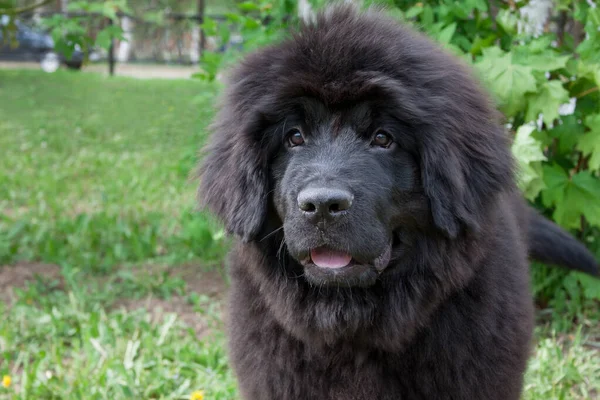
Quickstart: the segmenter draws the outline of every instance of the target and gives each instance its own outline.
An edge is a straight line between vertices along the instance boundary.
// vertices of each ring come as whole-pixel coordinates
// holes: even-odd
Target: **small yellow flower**
[[[204,399],[204,395],[203,391],[195,391],[191,393],[190,400],[202,400]]]
[[[11,384],[11,377],[8,375],[4,375],[2,381],[2,385],[4,388],[8,388]]]

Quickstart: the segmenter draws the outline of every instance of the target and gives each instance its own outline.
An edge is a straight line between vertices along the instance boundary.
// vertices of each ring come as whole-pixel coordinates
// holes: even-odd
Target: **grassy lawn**
[[[0,360],[0,377],[11,377],[0,383],[0,399],[189,399],[194,391],[204,391],[204,399],[237,399],[235,382],[227,363],[222,315],[224,294],[228,288],[221,263],[227,246],[217,225],[207,216],[193,212],[195,184],[188,179],[213,111],[215,87],[195,81],[138,80],[59,71],[50,75],[35,71],[0,71]],[[528,371],[525,399],[592,399],[600,397],[600,329],[596,304],[580,307],[567,314],[548,308],[539,312],[535,352]]]

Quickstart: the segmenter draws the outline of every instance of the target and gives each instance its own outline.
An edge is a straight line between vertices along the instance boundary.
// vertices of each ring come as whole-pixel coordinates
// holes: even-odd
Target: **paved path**
[[[165,79],[186,79],[190,78],[192,74],[198,71],[197,66],[180,66],[158,65],[121,64],[120,64],[116,63],[115,75],[120,76],[126,76],[144,79],[160,78]],[[40,64],[33,62],[10,62],[0,61],[0,69],[40,69]],[[91,73],[100,73],[106,75],[108,74],[108,64],[91,64],[83,67],[82,72]]]

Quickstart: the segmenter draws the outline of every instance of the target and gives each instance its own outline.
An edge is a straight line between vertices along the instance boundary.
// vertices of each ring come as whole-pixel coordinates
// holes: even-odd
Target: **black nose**
[[[322,188],[309,188],[301,191],[298,196],[298,205],[301,211],[303,211],[305,216],[310,219],[314,224],[322,220],[331,220],[341,215],[351,207],[353,199],[353,195],[348,191],[342,189]]]

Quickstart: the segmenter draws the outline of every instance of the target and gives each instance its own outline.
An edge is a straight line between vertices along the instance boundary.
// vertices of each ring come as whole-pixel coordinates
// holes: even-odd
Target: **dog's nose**
[[[351,207],[353,199],[353,195],[348,190],[329,188],[309,188],[301,191],[298,196],[298,204],[299,208],[304,214],[308,218],[314,223],[327,219],[331,220],[341,215]]]

